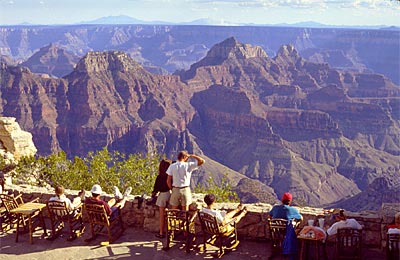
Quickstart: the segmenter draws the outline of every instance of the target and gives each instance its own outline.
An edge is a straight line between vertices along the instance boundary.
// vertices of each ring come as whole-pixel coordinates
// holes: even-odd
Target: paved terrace
[[[173,244],[169,251],[162,250],[164,240],[160,240],[155,237],[155,233],[146,231],[139,228],[127,228],[122,236],[114,243],[107,246],[101,246],[100,243],[105,237],[100,236],[95,240],[87,243],[83,240],[90,235],[88,231],[81,237],[71,242],[66,241],[67,233],[52,241],[42,238],[43,231],[35,231],[33,245],[29,244],[28,234],[21,235],[17,244],[15,241],[15,234],[11,231],[0,234],[0,259],[36,260],[35,259],[45,260],[60,259],[58,260],[71,259],[126,259],[149,260],[156,260],[213,259],[215,247],[208,247],[206,252],[201,252],[196,248],[192,250],[188,255],[182,247],[184,244]],[[267,260],[271,254],[270,247],[270,243],[266,240],[258,240],[241,238],[240,243],[236,250],[226,254],[223,258],[231,260],[242,260],[251,259]],[[384,259],[384,254],[382,250],[375,248],[364,248],[363,253],[365,260],[379,260]],[[334,249],[332,245],[328,247],[329,259],[333,259]],[[202,236],[197,236],[197,240],[195,244],[200,244],[202,240]]]
[[[67,231],[51,242],[40,236],[44,233],[40,230],[35,232],[32,246],[29,242],[28,234],[21,235],[17,244],[15,241],[15,234],[12,230],[0,233],[0,259],[85,259],[141,259],[145,260],[182,259],[208,259],[213,258],[215,250],[209,250],[201,253],[196,247],[189,255],[181,248],[184,244],[176,244],[168,251],[161,250],[166,239],[161,240],[155,237],[158,230],[158,207],[139,204],[139,200],[132,195],[122,212],[126,229],[123,235],[116,241],[108,246],[101,246],[100,242],[106,239],[101,236],[87,244],[84,239],[90,236],[89,230],[81,237],[71,242],[66,241]],[[236,250],[227,254],[223,258],[232,260],[241,259],[268,259],[271,254],[268,229],[266,223],[266,217],[271,207],[269,204],[251,204],[247,205],[249,212],[239,224],[238,229],[240,244]],[[399,204],[394,205],[384,205],[380,212],[373,212],[355,213],[350,216],[357,219],[364,227],[364,235],[363,259],[370,260],[384,259],[385,230],[384,226],[392,221],[395,213],[399,208]],[[25,200],[28,201],[33,198],[39,197],[41,202],[46,202],[51,195],[47,190],[24,188],[22,190]],[[314,208],[299,208],[304,217],[304,224],[309,219],[313,219],[321,214],[322,209]],[[328,253],[329,259],[334,259],[334,245],[328,243]],[[219,208],[233,209],[237,204],[218,204]],[[197,234],[195,245],[202,244],[202,235]],[[197,195],[197,203],[200,208],[203,195]],[[49,219],[46,219],[47,227],[50,227]],[[200,231],[198,223],[195,228]],[[72,190],[72,195],[78,192]],[[217,249],[211,247],[207,249]]]

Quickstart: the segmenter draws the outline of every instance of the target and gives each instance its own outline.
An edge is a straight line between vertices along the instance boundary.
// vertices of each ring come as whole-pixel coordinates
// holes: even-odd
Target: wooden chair
[[[351,228],[341,228],[337,230],[336,245],[336,259],[362,259],[362,230]]]
[[[285,219],[275,218],[271,218],[273,219],[268,219],[269,233],[270,231],[271,247],[272,257],[283,254],[282,253],[282,244],[284,240],[286,233],[286,228],[288,221]]]
[[[17,208],[21,205],[25,203],[22,198],[22,194],[20,194],[16,196],[4,194],[0,194],[0,199],[2,202],[5,212],[2,214],[4,214],[3,218],[9,228],[12,228],[18,224],[18,216],[15,214],[11,213],[11,210]],[[27,219],[26,218],[22,216],[20,225],[22,225],[25,229],[26,227],[27,222],[26,224]],[[29,202],[38,202],[40,198],[37,198]]]
[[[389,260],[396,260],[400,259],[400,234],[387,234],[386,253],[386,259]]]
[[[49,201],[45,204],[47,204],[47,208],[51,222],[52,235],[51,235],[50,239],[54,239],[60,234],[66,223],[68,223],[69,233],[68,241],[71,241],[80,236],[84,232],[85,228],[82,217],[83,204],[82,203],[77,207],[73,211],[67,208],[66,202],[54,201]]]
[[[8,215],[6,209],[3,204],[4,203],[0,202],[0,231],[6,231],[10,229],[11,228],[9,224]]]
[[[86,203],[84,207],[87,214],[91,230],[91,238],[85,239],[86,243],[90,241],[97,237],[97,235],[104,235],[108,237],[108,241],[102,242],[103,246],[113,242],[122,235],[124,229],[123,224],[121,211],[119,207],[112,217],[108,216],[105,209],[103,205],[91,204]]]
[[[195,239],[195,224],[194,220],[197,214],[197,211],[182,211],[178,209],[166,209],[166,216],[165,218],[167,230],[166,243],[163,249],[167,251],[170,247],[171,242],[180,242],[183,240],[178,240],[179,235],[184,238],[186,252],[189,253],[192,247],[192,245]]]
[[[203,249],[205,252],[207,248],[207,244],[218,247],[219,249],[216,256],[219,258],[223,256],[226,251],[230,251],[234,249],[238,246],[239,242],[237,235],[237,231],[236,227],[235,218],[228,222],[223,225],[218,223],[216,217],[207,213],[199,211],[198,215],[200,220],[203,236]]]

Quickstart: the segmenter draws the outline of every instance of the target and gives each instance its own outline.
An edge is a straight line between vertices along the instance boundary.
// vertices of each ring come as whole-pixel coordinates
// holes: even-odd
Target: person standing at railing
[[[166,172],[171,164],[171,160],[164,159],[160,161],[159,168],[159,172],[154,185],[152,193],[152,197],[155,198],[157,196],[156,204],[159,208],[159,218],[160,224],[159,222],[160,227],[159,234],[155,235],[159,238],[164,238],[165,236],[164,229],[165,231],[165,210],[169,202],[171,194],[171,191],[167,184],[167,180],[168,176]]]
[[[200,166],[204,164],[205,160],[199,156],[192,154],[190,154],[186,151],[180,151],[177,157],[178,161],[170,165],[167,171],[168,176],[167,179],[167,183],[169,187],[172,191],[170,200],[170,204],[173,209],[177,209],[180,205],[182,209],[188,211],[189,206],[192,202],[192,196],[190,188],[191,173],[195,170]],[[197,161],[187,161],[191,158],[195,159]]]

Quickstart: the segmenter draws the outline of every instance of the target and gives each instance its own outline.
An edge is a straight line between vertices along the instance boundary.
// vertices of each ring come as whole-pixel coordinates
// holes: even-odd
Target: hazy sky
[[[222,24],[227,22],[238,23],[273,24],[282,23],[293,23],[305,21],[313,21],[325,24],[336,25],[393,25],[400,26],[400,0],[358,0],[354,1],[344,0],[251,0],[244,1],[238,0],[224,0],[220,1],[202,0],[0,0],[0,25],[19,24],[25,22],[39,24],[69,24],[94,20],[101,17],[110,16],[126,15],[140,20],[149,21],[187,22],[203,18],[207,18],[219,21]]]

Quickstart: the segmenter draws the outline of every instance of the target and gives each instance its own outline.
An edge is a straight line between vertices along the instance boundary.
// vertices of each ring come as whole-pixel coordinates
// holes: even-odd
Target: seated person
[[[52,201],[65,202],[66,204],[67,209],[71,211],[75,210],[84,200],[85,198],[85,190],[81,190],[78,195],[78,196],[74,198],[72,202],[71,201],[69,198],[67,198],[65,194],[64,195],[65,190],[63,186],[59,185],[57,187],[56,185],[55,192],[56,196],[50,198],[49,201]]]
[[[222,225],[228,223],[234,219],[234,222],[237,223],[247,214],[247,209],[241,204],[239,204],[237,208],[233,211],[227,212],[224,210],[218,210],[213,208],[216,200],[216,198],[214,194],[208,194],[204,196],[204,201],[207,205],[207,207],[202,209],[201,211],[214,216],[216,217],[218,223]]]
[[[330,236],[336,235],[337,234],[337,230],[341,228],[347,228],[362,229],[362,226],[354,219],[349,219],[345,216],[344,211],[345,210],[341,210],[339,215],[335,217],[335,218],[337,222],[332,225],[327,231],[327,234]]]
[[[400,234],[400,212],[399,212],[395,214],[394,219],[394,223],[392,224],[387,225],[388,230],[388,234]]]
[[[292,203],[292,195],[288,192],[287,192],[283,194],[282,199],[282,204],[273,206],[273,207],[269,213],[271,218],[279,218],[289,220],[295,220],[300,221],[304,218],[302,216],[297,209],[289,205]]]
[[[94,184],[91,190],[92,196],[93,197],[90,197],[85,200],[85,204],[92,204],[103,205],[105,209],[108,216],[113,216],[114,212],[118,212],[117,209],[119,208],[123,208],[127,199],[127,196],[129,196],[132,190],[131,186],[130,188],[129,186],[125,191],[123,195],[115,185],[114,188],[114,194],[115,198],[113,198],[109,201],[107,202],[103,201],[100,197],[103,192],[101,186],[97,184]]]

